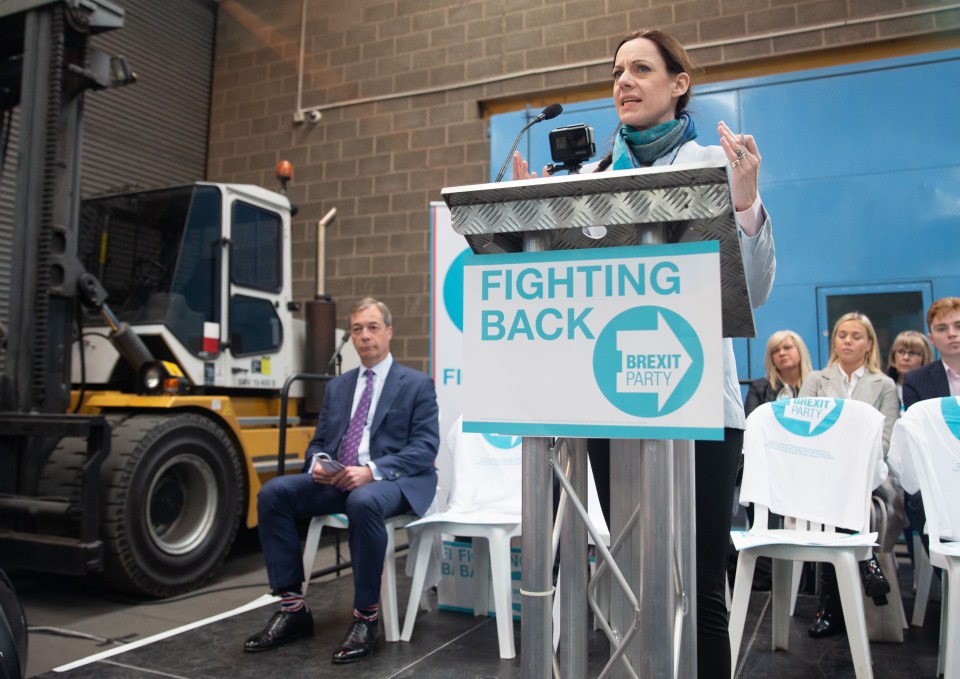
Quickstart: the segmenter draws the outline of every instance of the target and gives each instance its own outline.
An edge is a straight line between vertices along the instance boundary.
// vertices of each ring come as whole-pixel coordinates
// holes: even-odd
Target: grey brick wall
[[[394,355],[403,362],[426,371],[429,363],[429,201],[438,200],[442,187],[485,182],[488,175],[487,123],[482,112],[486,104],[519,107],[525,100],[540,102],[547,93],[578,92],[583,96],[604,96],[608,90],[611,52],[622,33],[641,26],[666,28],[694,49],[693,56],[708,69],[769,61],[768,73],[782,67],[784,57],[818,56],[820,65],[845,47],[930,36],[955,40],[960,26],[960,10],[945,11],[941,0],[306,0],[301,107],[327,107],[319,124],[294,124],[300,68],[301,3],[293,0],[222,0],[218,22],[207,178],[274,187],[274,164],[285,157],[296,165],[290,195],[301,208],[294,222],[295,298],[313,297],[316,223],[334,206],[338,216],[327,231],[326,287],[343,317],[350,303],[364,295],[375,295],[390,305],[395,315]]]

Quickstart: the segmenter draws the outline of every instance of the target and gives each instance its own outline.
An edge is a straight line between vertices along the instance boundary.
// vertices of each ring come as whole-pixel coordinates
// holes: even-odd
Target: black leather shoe
[[[303,608],[290,614],[279,610],[273,615],[264,629],[248,638],[244,645],[244,652],[258,652],[272,649],[283,645],[298,638],[312,636],[314,632],[314,621],[311,613],[307,608]]]
[[[891,592],[891,588],[880,567],[875,558],[870,558],[869,560],[860,562],[860,572],[864,591],[867,597],[876,599]]]
[[[333,664],[346,664],[358,661],[372,654],[379,642],[379,620],[369,622],[355,617],[350,626],[345,636],[333,653],[332,660]]]
[[[833,611],[829,602],[821,604],[816,613],[816,618],[814,622],[808,630],[808,635],[812,638],[823,638],[837,635],[845,630],[844,620],[842,614]]]

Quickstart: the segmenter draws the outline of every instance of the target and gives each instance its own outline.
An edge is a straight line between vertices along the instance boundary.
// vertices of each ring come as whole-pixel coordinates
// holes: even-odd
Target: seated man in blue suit
[[[927,319],[930,339],[940,354],[940,360],[910,371],[904,375],[903,388],[903,407],[908,410],[915,402],[929,399],[960,395],[960,297],[946,297],[935,301],[928,310]],[[926,549],[927,537],[922,532],[922,528],[925,523],[925,516],[920,493],[906,497],[908,511],[911,516],[911,523],[921,528],[921,541]]]
[[[906,409],[918,401],[955,395],[960,395],[960,297],[947,297],[935,301],[928,310],[927,317],[930,339],[940,354],[941,360],[932,362],[926,366],[909,371],[904,377],[903,395],[904,405]]]
[[[354,597],[353,621],[331,660],[336,664],[351,663],[372,654],[378,642],[380,585],[387,540],[384,519],[411,511],[421,516],[428,508],[436,492],[437,478],[434,464],[439,444],[438,408],[433,381],[426,375],[394,362],[389,350],[392,333],[392,316],[385,304],[367,297],[350,309],[350,334],[363,366],[328,382],[315,434],[308,448],[305,473],[278,477],[266,483],[258,495],[259,531],[271,588],[281,599],[281,610],[275,613],[265,628],[245,641],[244,651],[255,652],[271,649],[303,636],[312,636],[314,621],[301,593],[304,576],[297,520],[323,514],[346,513],[349,521],[349,547],[353,565]]]

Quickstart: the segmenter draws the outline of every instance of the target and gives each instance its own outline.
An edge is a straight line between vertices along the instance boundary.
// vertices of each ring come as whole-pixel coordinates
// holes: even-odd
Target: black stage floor
[[[316,621],[316,636],[266,653],[248,654],[242,651],[243,640],[264,625],[275,608],[274,603],[63,672],[47,672],[39,677],[79,679],[155,679],[159,677],[190,679],[250,679],[357,676],[367,678],[520,678],[523,673],[519,656],[513,660],[499,660],[495,620],[448,612],[420,613],[411,643],[384,643],[373,657],[354,665],[333,666],[329,658],[349,623],[352,588],[349,576],[331,582],[312,585],[307,597]],[[754,592],[747,618],[739,677],[748,678],[807,679],[811,677],[845,678],[854,676],[846,635],[817,641],[807,637],[806,628],[817,606],[814,596],[800,596],[790,630],[790,651],[770,651],[769,593]],[[906,630],[904,644],[871,644],[874,676],[878,679],[933,677],[936,670],[940,604],[932,601],[927,610],[925,627]],[[598,676],[610,652],[601,632],[591,632],[589,642],[589,678]],[[909,582],[911,575],[909,564],[899,570],[908,618],[914,606]],[[398,581],[401,606],[406,602],[409,581],[401,576]],[[520,624],[514,624],[518,654],[520,649]]]

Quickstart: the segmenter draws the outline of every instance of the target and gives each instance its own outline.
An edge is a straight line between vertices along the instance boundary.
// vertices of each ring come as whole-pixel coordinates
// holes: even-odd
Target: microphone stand
[[[330,371],[335,362],[336,365],[336,372],[332,374],[340,375],[342,366],[342,357],[341,352],[350,337],[350,331],[345,331],[341,339],[341,340],[326,367],[325,374],[331,374]]]
[[[523,127],[517,136],[506,158],[497,175],[494,184],[500,181],[504,175],[508,164],[512,158],[524,133],[533,125],[541,121],[535,117]]]
[[[532,120],[525,125],[517,136],[497,175],[494,183],[498,183],[504,175],[508,164],[517,148],[524,133],[532,126],[544,120],[554,118],[562,112],[562,107],[558,104],[551,104]]]

